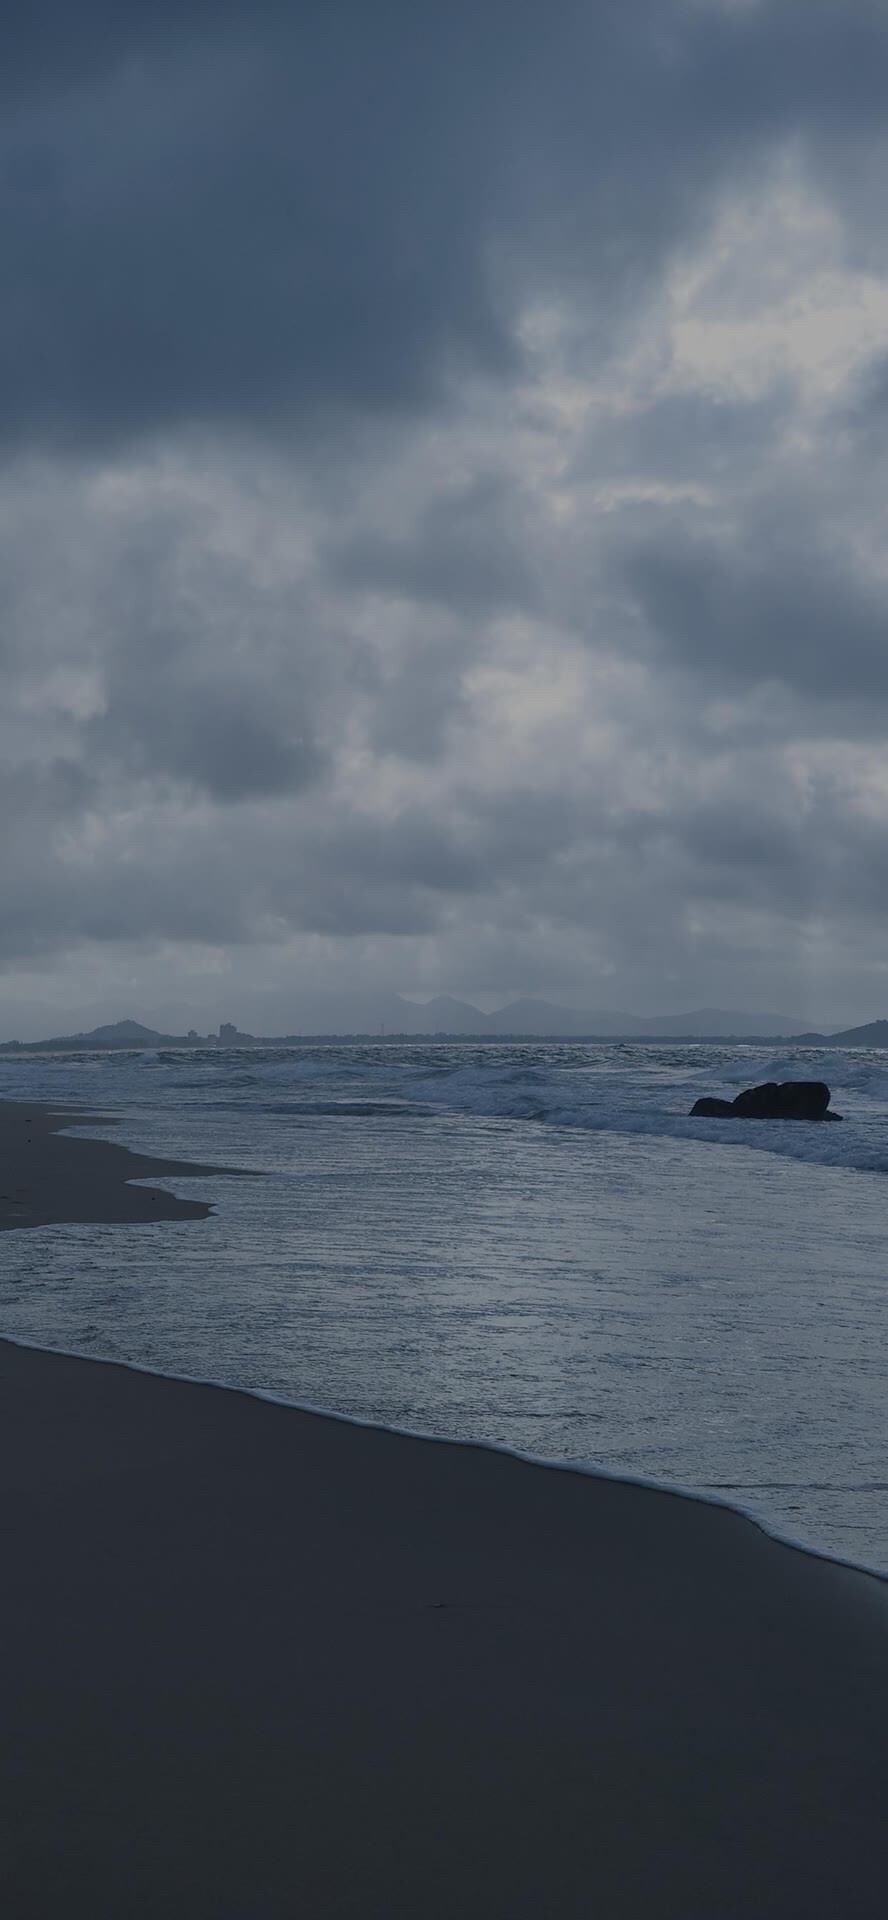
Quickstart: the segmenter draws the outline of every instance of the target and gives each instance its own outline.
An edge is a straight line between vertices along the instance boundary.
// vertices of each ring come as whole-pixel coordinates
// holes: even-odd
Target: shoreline
[[[64,1130],[76,1127],[117,1127],[122,1117],[67,1102],[22,1101],[0,1096],[0,1230],[21,1230],[47,1225],[145,1225],[161,1222],[208,1219],[216,1210],[210,1202],[181,1198],[166,1189],[131,1185],[133,1181],[185,1178],[261,1178],[254,1170],[146,1155],[133,1148]],[[676,1482],[612,1471],[593,1462],[535,1454],[503,1442],[461,1438],[417,1428],[395,1426],[311,1402],[286,1398],[263,1388],[161,1369],[135,1359],[97,1355],[0,1332],[0,1338],[26,1350],[124,1367],[151,1377],[245,1395],[295,1411],[436,1444],[483,1448],[535,1466],[667,1494],[736,1514],[758,1528],[766,1537],[788,1548],[888,1584],[888,1570],[808,1541],[771,1525],[764,1515],[725,1495]],[[40,1168],[41,1150],[44,1163],[35,1180],[37,1206],[16,1205],[16,1175],[20,1168],[33,1180],[35,1160]]]
[[[240,1170],[143,1155],[119,1144],[63,1131],[76,1126],[115,1126],[116,1117],[66,1105],[50,1106],[42,1102],[13,1101],[0,1098],[0,1232],[58,1224],[147,1224],[153,1221],[204,1220],[214,1210],[208,1202],[180,1198],[164,1188],[131,1185],[136,1181],[243,1175]]]
[[[614,1920],[874,1920],[883,1913],[888,1841],[888,1591],[884,1577],[776,1537],[728,1502],[488,1445],[413,1435],[286,1402],[260,1390],[179,1379],[135,1363],[87,1358],[0,1337],[0,1498],[6,1550],[0,1590],[0,1893],[11,1920],[63,1912],[78,1920],[152,1920],[159,1911],[196,1920],[289,1920],[296,1911],[348,1920],[580,1920],[598,1910]],[[208,1205],[128,1185],[126,1180],[224,1171],[133,1154],[122,1147],[59,1132],[100,1116],[26,1103],[0,1103],[0,1138],[17,1152],[29,1214],[6,1224],[206,1218]]]
[[[423,1444],[491,1453],[532,1467],[668,1496],[731,1514],[753,1526],[766,1539],[787,1550],[864,1577],[888,1588],[888,1570],[812,1544],[771,1524],[761,1513],[723,1495],[680,1483],[629,1472],[618,1472],[589,1461],[533,1453],[503,1441],[461,1437],[419,1428],[401,1426],[305,1400],[293,1399],[265,1388],[222,1380],[209,1375],[182,1373],[129,1358],[84,1352],[79,1349],[51,1345],[0,1330],[0,1345],[98,1366],[110,1366],[152,1379],[238,1396],[307,1416]]]

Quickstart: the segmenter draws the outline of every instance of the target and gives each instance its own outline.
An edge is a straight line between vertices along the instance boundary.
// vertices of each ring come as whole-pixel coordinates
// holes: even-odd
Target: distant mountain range
[[[826,1045],[841,1047],[859,1047],[888,1048],[888,1019],[881,1019],[867,1024],[833,1033],[805,1032],[795,1036],[797,1044]]]
[[[714,1009],[648,1018],[621,1012],[572,1010],[537,999],[518,1000],[490,1015],[470,1004],[444,995],[421,1004],[395,995],[362,996],[360,1003],[331,995],[313,1007],[311,1018],[292,1032],[270,1036],[247,1035],[228,1022],[210,1034],[164,1032],[129,1019],[98,1026],[90,1030],[31,1042],[12,1041],[1,1044],[0,1051],[104,1049],[134,1049],[271,1044],[321,1037],[389,1038],[431,1036],[486,1038],[695,1039],[792,1040],[797,1043],[888,1047],[888,1019],[829,1035],[804,1030],[799,1022],[783,1016]]]

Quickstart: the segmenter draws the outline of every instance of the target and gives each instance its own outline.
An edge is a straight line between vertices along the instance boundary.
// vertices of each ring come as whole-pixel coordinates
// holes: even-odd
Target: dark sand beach
[[[194,1175],[209,1177],[228,1170],[154,1158],[134,1153],[122,1146],[60,1131],[73,1126],[113,1125],[107,1116],[97,1116],[78,1109],[50,1109],[37,1103],[0,1101],[0,1230],[63,1223],[135,1223],[206,1218],[212,1208],[203,1202],[179,1198],[163,1189],[135,1187],[126,1183]]]
[[[592,1915],[691,1920],[882,1916],[888,1864],[888,1589],[881,1582],[776,1543],[739,1515],[663,1492],[530,1465],[489,1451],[398,1437],[222,1391],[0,1344],[0,1499],[4,1546],[0,1601],[0,1900],[5,1916],[188,1916],[188,1920],[256,1920],[265,1916],[471,1916],[471,1920]],[[51,1117],[33,1107],[23,1176],[3,1180],[31,1206],[30,1220],[157,1219],[170,1198],[126,1187],[122,1149],[59,1139]],[[76,1182],[64,1166],[78,1148]]]

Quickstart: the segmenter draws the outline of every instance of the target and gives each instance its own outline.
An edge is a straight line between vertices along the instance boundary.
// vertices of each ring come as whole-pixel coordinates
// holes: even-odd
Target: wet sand
[[[515,1920],[530,1916],[705,1920],[882,1916],[888,1863],[888,1590],[881,1582],[775,1543],[739,1515],[666,1493],[531,1465],[494,1452],[397,1437],[223,1391],[0,1344],[0,1729],[0,1902],[4,1915],[260,1920],[293,1915]],[[50,1218],[66,1217],[47,1174],[32,1176]],[[111,1164],[110,1208],[120,1207],[119,1166]]]
[[[127,1182],[199,1175],[207,1178],[229,1170],[153,1158],[131,1152],[126,1147],[59,1131],[73,1126],[114,1125],[109,1117],[71,1108],[51,1109],[38,1103],[0,1101],[0,1230],[60,1223],[135,1223],[206,1218],[212,1208],[203,1202],[179,1198],[167,1191],[129,1186]]]

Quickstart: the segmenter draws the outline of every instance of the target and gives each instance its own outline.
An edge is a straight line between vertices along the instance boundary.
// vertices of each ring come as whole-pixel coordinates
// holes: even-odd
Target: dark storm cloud
[[[453,623],[448,621],[440,632],[414,631],[400,665],[385,679],[377,678],[375,699],[370,703],[368,714],[369,735],[374,750],[381,755],[392,753],[426,767],[444,754],[454,725],[466,714],[466,703],[462,675],[468,660],[468,636]]]
[[[297,792],[318,778],[323,762],[313,742],[291,739],[258,707],[252,688],[210,685],[195,687],[186,695],[170,681],[153,681],[132,694],[130,702],[116,700],[105,717],[94,725],[92,737],[96,749],[122,761],[133,775],[167,773],[225,802]]]
[[[249,37],[252,22],[267,31],[294,15],[293,0],[257,0],[248,8],[242,0],[120,0],[88,0],[74,9],[63,0],[29,0],[27,7],[5,10],[0,21],[0,98],[14,99],[55,96],[144,60],[168,54],[181,56],[191,45],[226,36]],[[300,0],[300,12],[307,16],[324,0]]]
[[[42,469],[38,477],[10,474],[0,497],[0,654],[4,672],[4,710],[0,720],[0,767],[4,716],[14,758],[34,755],[17,788],[23,805],[42,787],[48,751],[55,766],[82,766],[92,785],[105,781],[106,799],[125,781],[187,788],[227,804],[299,793],[323,779],[329,761],[323,733],[334,653],[310,596],[260,585],[208,526],[206,512],[184,495],[171,510],[161,485],[159,505],[147,480],[147,500],[130,507],[102,494],[95,498],[71,475],[48,477]]]
[[[495,473],[479,476],[425,506],[413,527],[393,537],[362,531],[331,550],[327,561],[345,582],[385,594],[432,602],[459,614],[488,615],[533,605],[534,590],[531,542],[533,538],[535,505],[514,478]]]
[[[672,521],[657,537],[641,545],[626,561],[626,578],[652,636],[669,659],[723,685],[780,682],[795,692],[822,701],[860,704],[859,725],[883,727],[888,686],[888,586],[868,578],[848,547],[831,539],[830,530],[815,517],[780,536],[780,506],[775,506],[774,524],[768,525],[762,513],[728,539]],[[877,702],[881,712],[867,714],[866,703]]]
[[[850,435],[858,453],[870,452],[878,455],[888,450],[888,353],[879,353],[853,380],[850,393],[844,395],[833,416],[833,424],[836,432]]]
[[[111,610],[118,626],[105,659],[103,708],[84,729],[88,755],[135,778],[168,775],[225,803],[297,793],[322,778],[327,757],[316,735],[315,698],[322,676],[313,660],[310,634],[301,649],[297,608],[283,623],[279,607],[264,605],[260,592],[248,604],[224,565],[198,569],[199,598],[189,607],[189,595],[167,587],[163,569],[183,553],[181,539],[169,550],[160,541],[150,570],[138,570],[143,586],[153,574],[153,597],[139,618],[125,618],[130,595],[122,594]]]
[[[569,471],[571,480],[578,483],[603,474],[612,479],[643,476],[647,482],[660,481],[675,487],[692,480],[734,484],[740,475],[747,477],[751,462],[771,457],[783,429],[793,420],[798,401],[794,382],[784,378],[750,400],[701,391],[669,393],[594,423],[583,440]]]
[[[412,14],[343,10],[229,9],[227,25],[171,64],[156,41],[151,57],[87,84],[6,120],[3,159],[8,300],[0,340],[4,398],[0,426],[7,437],[96,442],[185,419],[240,418],[271,428],[281,407],[289,417],[417,404],[427,398],[448,363],[504,368],[513,358],[480,255],[477,227],[479,74],[468,56],[462,75],[449,58],[438,76],[441,29],[425,40]]]
[[[466,369],[503,377],[517,366],[516,317],[526,299],[550,291],[582,302],[585,338],[604,343],[618,313],[625,317],[671,246],[694,230],[728,168],[750,169],[780,139],[816,135],[823,174],[845,192],[849,154],[883,126],[888,21],[882,8],[822,0],[780,0],[743,10],[656,0],[470,5],[348,4],[129,6],[86,0],[81,8],[38,7],[34,21],[5,27],[6,104],[0,134],[5,294],[0,332],[0,431],[8,441],[96,444],[185,420],[225,418],[271,428],[362,409],[419,409]]]

